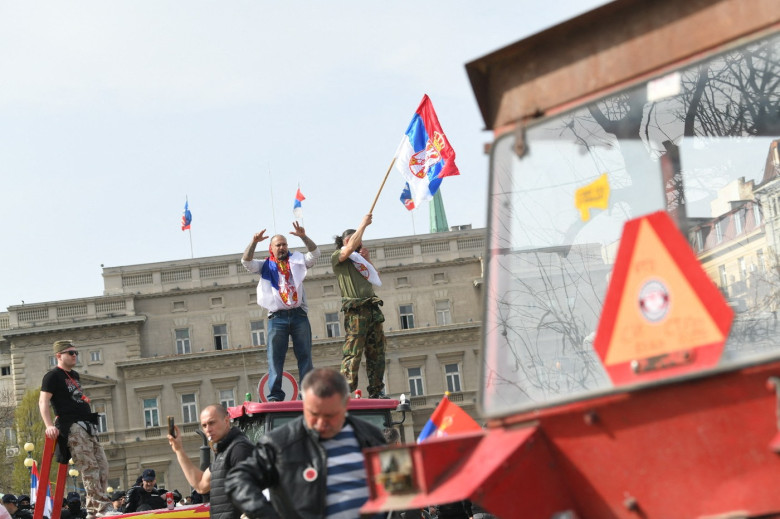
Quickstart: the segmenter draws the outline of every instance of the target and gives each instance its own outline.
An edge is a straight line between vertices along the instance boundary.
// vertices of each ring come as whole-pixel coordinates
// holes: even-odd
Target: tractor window
[[[498,139],[492,147],[490,170],[489,256],[486,277],[482,409],[487,416],[498,416],[615,390],[593,346],[625,221],[663,210],[670,215],[708,275],[736,314],[719,365],[733,365],[780,350],[776,337],[780,286],[778,246],[780,239],[780,37],[773,36],[684,67],[527,127],[521,143],[513,132]]]

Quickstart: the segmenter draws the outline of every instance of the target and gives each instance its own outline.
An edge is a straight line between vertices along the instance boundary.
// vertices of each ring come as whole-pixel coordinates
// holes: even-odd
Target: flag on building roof
[[[305,196],[301,192],[300,188],[298,188],[295,198],[293,210],[294,215],[296,219],[302,219],[302,208],[301,201],[305,200]]]
[[[481,426],[459,406],[449,401],[447,394],[444,397],[440,402],[418,436],[417,443],[420,443],[431,437],[440,437],[462,433],[473,432],[481,430]]]
[[[458,175],[459,171],[455,163],[455,151],[451,146],[439,122],[431,101],[425,94],[406,131],[396,154],[395,166],[400,172],[406,181],[411,194],[410,198],[414,205],[431,199],[438,189],[444,177]],[[408,209],[414,209],[406,201],[403,194],[401,200]]]
[[[185,205],[183,213],[181,220],[182,227],[182,231],[189,229],[191,225],[192,217],[191,213],[188,208],[188,200],[185,200]]]
[[[39,475],[36,462],[34,460],[31,470],[31,480],[30,503],[31,505],[35,505],[37,500],[37,493],[39,485]],[[52,509],[52,504],[50,486],[47,481],[47,489],[43,515],[47,517],[51,517]]]
[[[407,210],[413,210],[415,207],[414,201],[413,201],[410,188],[408,181],[405,185],[404,189],[401,194],[400,199],[402,203],[403,203]]]

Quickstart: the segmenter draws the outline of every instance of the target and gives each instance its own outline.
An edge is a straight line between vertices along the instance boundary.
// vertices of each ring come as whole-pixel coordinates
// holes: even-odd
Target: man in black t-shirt
[[[92,412],[89,399],[84,393],[80,383],[79,374],[73,369],[77,362],[78,351],[70,340],[61,340],[54,343],[53,350],[57,359],[57,367],[46,373],[43,378],[39,403],[39,410],[46,428],[45,435],[50,439],[57,439],[57,460],[61,463],[67,463],[71,457],[81,472],[86,493],[87,519],[92,519],[105,514],[110,504],[106,491],[109,468],[107,459],[97,437],[97,415]],[[56,422],[51,419],[50,403],[57,415]]]

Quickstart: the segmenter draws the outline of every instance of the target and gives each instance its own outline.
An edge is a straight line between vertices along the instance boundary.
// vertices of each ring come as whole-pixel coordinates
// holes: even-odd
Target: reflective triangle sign
[[[713,366],[719,361],[733,318],[733,313],[718,289],[703,270],[694,253],[667,213],[662,211],[626,222],[594,343],[594,347],[614,384],[618,385],[665,378]]]

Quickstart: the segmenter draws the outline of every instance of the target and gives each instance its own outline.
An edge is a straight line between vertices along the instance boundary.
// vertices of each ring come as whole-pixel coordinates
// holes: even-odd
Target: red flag
[[[459,406],[450,402],[446,394],[440,402],[418,437],[417,442],[418,444],[432,436],[439,437],[462,433],[472,432],[481,430],[481,426]]]

